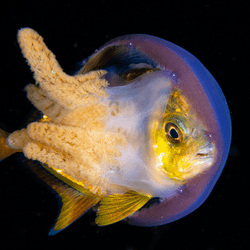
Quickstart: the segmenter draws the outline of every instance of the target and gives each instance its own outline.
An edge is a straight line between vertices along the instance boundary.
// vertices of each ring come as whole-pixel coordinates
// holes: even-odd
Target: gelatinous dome
[[[220,175],[226,162],[231,142],[231,122],[230,115],[227,103],[221,89],[216,81],[213,77],[198,59],[185,50],[165,40],[149,35],[125,35],[112,40],[104,45],[100,50],[90,57],[86,65],[81,69],[79,73],[85,73],[92,70],[104,69],[114,73],[111,78],[109,87],[126,84],[118,80],[113,75],[121,74],[132,69],[135,76],[139,75],[148,70],[167,70],[178,83],[178,87],[196,112],[198,119],[208,128],[210,139],[216,144],[216,159],[213,164],[206,173],[190,180],[184,185],[179,194],[147,209],[138,212],[129,218],[129,223],[136,225],[149,226],[164,224],[178,219],[193,211],[203,203],[209,195]]]

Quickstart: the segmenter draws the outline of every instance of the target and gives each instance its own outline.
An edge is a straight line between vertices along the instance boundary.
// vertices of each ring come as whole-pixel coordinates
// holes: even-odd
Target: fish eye
[[[182,133],[182,131],[173,123],[166,123],[165,128],[166,135],[169,140],[171,141],[169,142],[175,143],[176,143],[176,144],[181,142],[183,138]]]

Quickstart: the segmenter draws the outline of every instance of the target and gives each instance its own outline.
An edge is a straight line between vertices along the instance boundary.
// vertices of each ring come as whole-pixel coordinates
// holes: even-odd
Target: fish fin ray
[[[67,227],[75,221],[91,208],[99,202],[100,198],[96,196],[96,197],[93,196],[91,197],[81,193],[78,191],[71,188],[69,189],[66,187],[61,187],[59,193],[59,194],[62,199],[62,207],[60,212],[57,218],[55,223],[51,229],[49,233],[49,235],[53,235],[59,232]]]
[[[30,160],[26,160],[31,170],[37,175],[39,179],[43,181],[59,195],[61,199],[60,205],[61,205],[59,213],[57,218],[48,235],[52,235],[56,234],[64,229],[75,221],[91,208],[99,202],[101,198],[101,196],[92,193],[88,190],[81,186],[75,183],[74,187],[70,186],[71,181],[67,183],[64,182],[65,178],[60,178],[60,175],[54,170],[43,164],[43,168]]]
[[[102,226],[112,224],[121,220],[133,214],[142,207],[152,198],[150,195],[146,196],[147,195],[140,194],[134,191],[128,191],[127,193],[123,194],[117,194],[108,196],[101,199],[99,208],[97,213],[97,217],[95,222],[100,226]]]

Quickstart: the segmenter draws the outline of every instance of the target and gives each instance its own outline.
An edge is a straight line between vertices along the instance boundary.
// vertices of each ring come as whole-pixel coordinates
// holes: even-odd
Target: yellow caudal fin
[[[0,161],[4,159],[17,152],[21,152],[21,150],[19,150],[13,149],[8,146],[7,146],[6,142],[7,136],[8,138],[9,133],[1,129],[0,130]]]
[[[49,235],[53,235],[59,232],[64,229],[71,224],[80,217],[93,206],[97,204],[99,200],[98,198],[93,196],[91,197],[81,193],[78,191],[71,188],[70,189],[64,186],[60,187],[61,191],[57,190],[57,191],[62,199],[62,207],[59,215],[54,225],[51,229],[49,233]]]
[[[100,201],[100,205],[98,210],[97,215],[98,216],[95,221],[99,226],[103,226],[111,224],[119,221],[133,214],[147,203],[147,202],[153,197],[140,194],[134,191],[128,191],[127,193],[123,194],[118,194],[112,195],[105,197]]]
[[[69,180],[65,177],[61,175],[56,171],[44,164],[42,164],[43,168],[42,168],[30,160],[26,160],[30,168],[39,178],[53,189],[60,197],[61,203],[60,201],[61,208],[58,216],[54,224],[49,233],[50,236],[56,234],[67,227],[79,218],[92,207],[98,203],[102,197],[97,194],[93,194],[87,189]]]

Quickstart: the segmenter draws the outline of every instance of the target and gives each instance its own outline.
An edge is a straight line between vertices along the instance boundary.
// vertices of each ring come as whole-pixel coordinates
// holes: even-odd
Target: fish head
[[[166,108],[163,119],[153,122],[152,126],[153,150],[157,158],[157,166],[164,169],[168,177],[179,182],[179,181],[183,183],[203,172],[212,165],[216,157],[216,147],[212,140],[212,134],[208,131],[206,127],[202,122],[198,120],[196,113],[188,103],[187,98],[181,94],[181,91],[176,88],[171,92]]]

